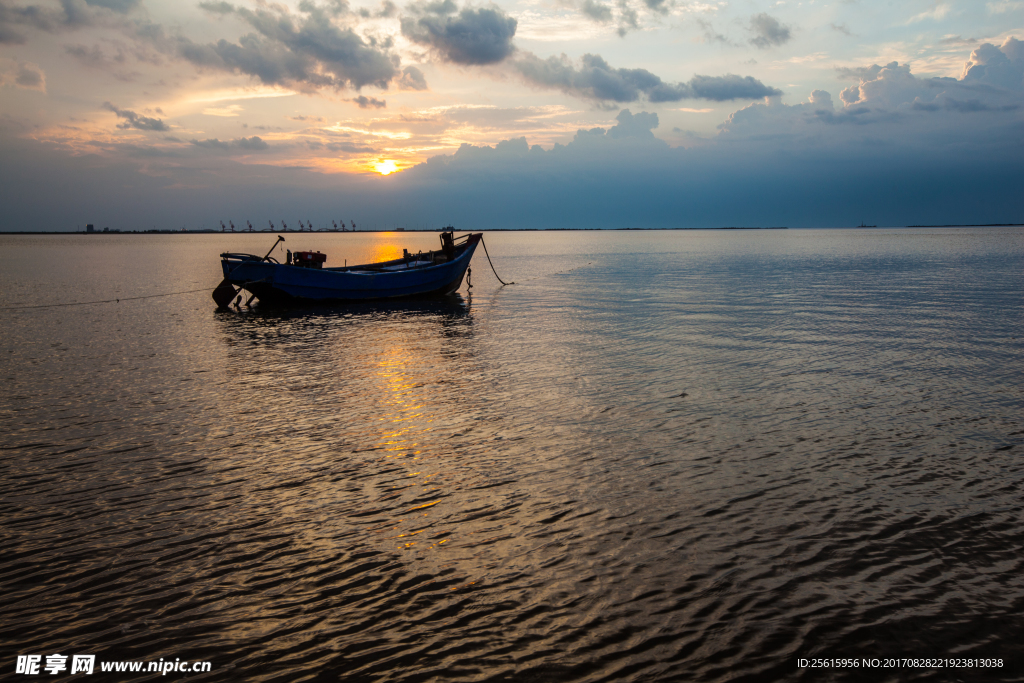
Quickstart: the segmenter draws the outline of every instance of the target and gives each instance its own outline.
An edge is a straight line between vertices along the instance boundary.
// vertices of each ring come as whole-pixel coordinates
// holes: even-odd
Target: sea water
[[[224,251],[265,254],[275,238],[268,234],[0,236],[0,596],[0,669],[7,674],[55,656],[94,655],[95,664],[207,662],[209,680],[478,681],[1019,680],[1024,658],[1024,235],[1019,227],[879,230],[487,232],[485,240],[503,288],[478,249],[469,287],[446,299],[386,304],[218,311],[211,299]],[[365,262],[438,247],[433,233],[288,234],[279,249],[324,251],[330,266]]]

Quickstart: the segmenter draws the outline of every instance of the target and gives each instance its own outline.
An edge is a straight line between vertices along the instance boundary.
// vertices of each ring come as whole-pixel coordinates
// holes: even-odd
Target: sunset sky
[[[840,0],[825,1],[527,0],[494,3],[303,0],[299,2],[110,0],[0,1],[0,230],[75,230],[89,223],[121,229],[218,227],[221,220],[264,228],[268,222],[355,220],[360,228],[398,224],[411,228],[453,223],[460,228],[818,226],[1024,222],[1024,1]]]

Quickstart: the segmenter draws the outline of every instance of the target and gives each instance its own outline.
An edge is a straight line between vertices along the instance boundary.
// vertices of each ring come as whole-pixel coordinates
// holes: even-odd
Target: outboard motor
[[[293,265],[306,268],[321,269],[326,260],[326,255],[319,252],[305,251],[298,251],[293,253]]]
[[[454,233],[450,231],[448,232],[442,232],[440,236],[443,251],[449,261],[453,260],[455,248],[454,241]]]

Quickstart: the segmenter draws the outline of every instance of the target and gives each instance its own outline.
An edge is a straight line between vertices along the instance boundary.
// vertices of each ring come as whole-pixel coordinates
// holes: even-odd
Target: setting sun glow
[[[400,170],[394,160],[387,159],[376,163],[374,166],[375,170],[382,175],[387,175]]]

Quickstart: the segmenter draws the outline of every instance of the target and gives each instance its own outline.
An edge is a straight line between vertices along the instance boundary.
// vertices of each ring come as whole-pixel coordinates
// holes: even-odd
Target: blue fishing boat
[[[453,232],[442,232],[440,250],[412,254],[405,250],[402,258],[377,263],[339,267],[325,267],[326,255],[310,251],[291,253],[284,264],[269,256],[284,238],[280,236],[268,253],[262,257],[250,254],[224,253],[220,255],[224,278],[212,294],[215,301],[222,309],[241,301],[241,289],[250,293],[247,304],[257,297],[261,303],[282,304],[306,302],[353,301],[450,294],[460,287],[476,248],[482,239],[482,233],[471,233],[456,237]]]

